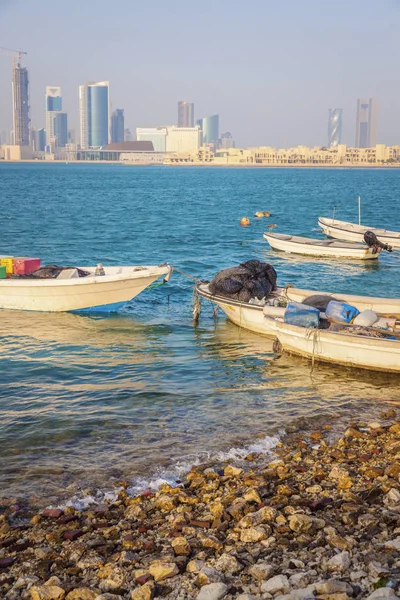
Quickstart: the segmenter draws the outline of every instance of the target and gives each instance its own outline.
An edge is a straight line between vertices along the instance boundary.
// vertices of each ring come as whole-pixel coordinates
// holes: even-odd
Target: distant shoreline
[[[89,165],[118,165],[132,167],[152,166],[163,167],[198,167],[229,168],[240,168],[291,169],[295,168],[306,169],[400,169],[400,163],[383,165],[371,164],[367,165],[363,164],[332,165],[314,164],[275,164],[271,165],[261,164],[226,164],[204,163],[175,163],[169,164],[145,162],[141,163],[116,161],[86,161],[82,160],[76,161],[64,161],[60,160],[54,161],[28,160],[0,160],[0,164],[25,164],[58,165],[80,164]]]

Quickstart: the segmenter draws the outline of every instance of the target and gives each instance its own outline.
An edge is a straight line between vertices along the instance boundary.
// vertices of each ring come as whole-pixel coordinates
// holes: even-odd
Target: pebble
[[[227,594],[228,590],[228,586],[221,582],[217,583],[212,583],[203,587],[202,588],[197,596],[197,600],[222,600]]]
[[[272,594],[276,594],[278,592],[289,592],[291,586],[288,579],[285,575],[277,575],[263,582],[261,586],[261,592],[267,592]]]

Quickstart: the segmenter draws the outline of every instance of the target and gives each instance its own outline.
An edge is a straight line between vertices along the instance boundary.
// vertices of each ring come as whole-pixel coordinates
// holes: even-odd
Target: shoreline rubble
[[[79,510],[72,507],[45,510],[38,514],[19,514],[18,506],[4,504],[0,509],[0,598],[6,600],[148,600],[161,597],[179,600],[303,600],[315,598],[326,600],[368,599],[377,600],[400,597],[400,422],[392,409],[374,423],[351,422],[339,440],[329,440],[330,425],[321,425],[316,431],[287,434],[271,452],[274,456],[248,455],[245,470],[227,462],[223,468],[207,465],[194,466],[177,487],[163,484],[156,493],[148,491],[132,499],[125,488],[119,492],[117,500]]]

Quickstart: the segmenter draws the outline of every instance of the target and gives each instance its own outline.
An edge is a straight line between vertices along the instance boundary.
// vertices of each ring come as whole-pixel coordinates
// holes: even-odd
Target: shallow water
[[[274,442],[274,437],[287,426],[312,427],[327,421],[337,429],[350,417],[376,418],[384,408],[400,404],[400,378],[320,365],[312,373],[308,362],[293,357],[273,355],[271,340],[237,329],[205,301],[198,327],[193,326],[191,311],[193,282],[176,272],[169,283],[145,291],[119,314],[104,318],[64,314],[22,313],[2,310],[0,314],[0,446],[0,497],[18,496],[40,505],[84,497],[88,493],[109,489],[123,479],[129,482],[133,490],[146,488],[150,481],[177,477],[195,461],[241,456],[248,449],[267,450]],[[158,264],[167,260],[193,277],[210,278],[217,270],[254,257],[274,264],[281,284],[292,283],[302,287],[394,297],[400,295],[399,263],[400,253],[384,254],[376,265],[290,257],[270,251],[261,234],[268,223],[277,223],[275,231],[320,237],[316,217],[331,215],[334,204],[338,218],[356,221],[358,213],[357,195],[362,197],[363,223],[400,230],[399,170],[236,169],[136,167],[88,165],[0,165],[0,196],[4,210],[0,223],[1,253],[40,256],[42,261],[69,264]],[[237,225],[242,215],[252,216],[256,210],[271,210],[272,219],[253,220],[249,229]]]

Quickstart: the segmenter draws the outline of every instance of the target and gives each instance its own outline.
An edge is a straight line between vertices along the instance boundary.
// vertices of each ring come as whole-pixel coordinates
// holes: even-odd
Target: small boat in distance
[[[74,276],[67,278],[60,277],[50,278],[32,278],[28,277],[0,279],[0,308],[30,311],[67,312],[109,313],[118,311],[127,302],[135,297],[160,277],[165,275],[169,278],[173,268],[167,264],[157,266],[136,266],[102,267],[102,274],[96,274],[96,267],[79,267],[69,271],[75,271],[79,270],[89,272],[86,276]]]
[[[379,337],[357,332],[357,328],[351,328],[340,331],[331,331],[327,329],[313,329],[285,323],[282,319],[266,316],[265,325],[271,336],[277,337],[284,351],[314,360],[352,367],[381,371],[391,373],[400,373],[400,339],[390,339],[390,337]]]
[[[320,240],[303,237],[274,233],[266,233],[262,236],[268,241],[272,249],[290,253],[298,254],[317,257],[342,258],[358,260],[377,260],[382,249],[378,247],[369,247],[364,244],[363,245],[355,243],[345,242],[330,240]]]
[[[356,307],[361,312],[368,309],[373,310],[378,316],[400,318],[400,298],[396,299],[361,296],[337,293],[333,294],[328,292],[303,289],[288,286],[278,288],[268,299],[279,304],[280,300],[284,302],[290,301],[302,302],[311,296],[328,296]],[[234,300],[221,296],[211,294],[207,283],[198,283],[195,288],[199,295],[215,304],[222,309],[230,321],[242,328],[267,336],[271,336],[271,332],[266,328],[264,317],[264,311],[272,313],[277,306],[267,306]]]
[[[380,242],[390,245],[393,249],[400,249],[400,232],[364,226],[349,222],[342,221],[332,218],[318,217],[318,223],[325,235],[336,239],[357,242],[364,242],[364,234],[368,231],[374,232]]]

